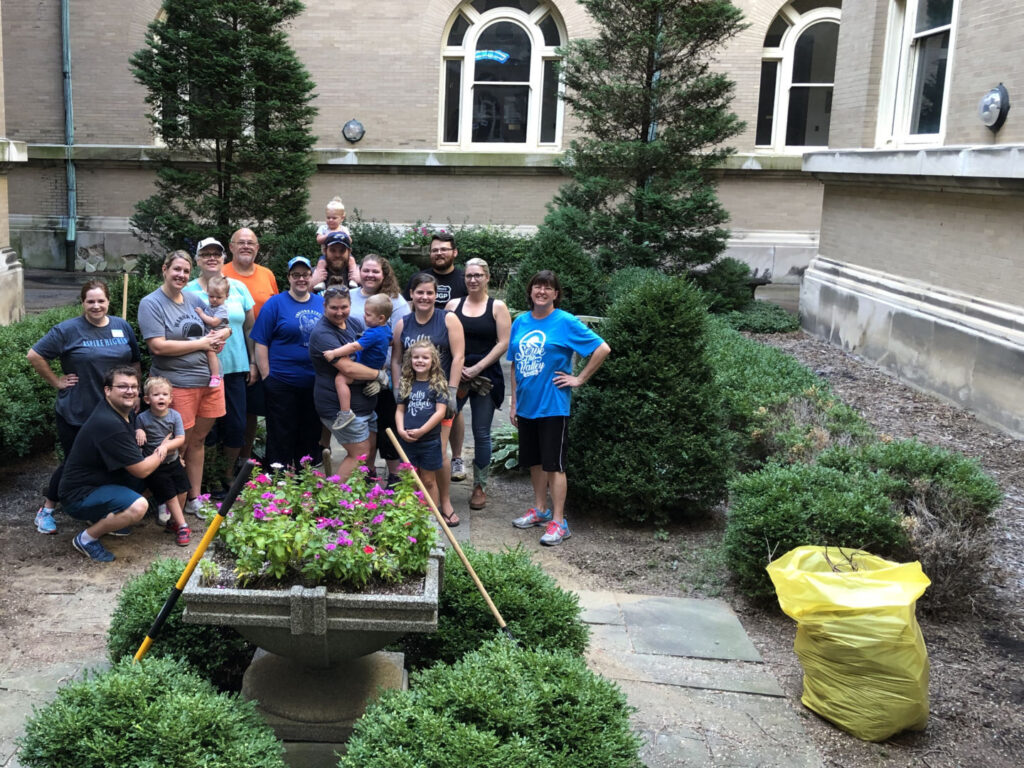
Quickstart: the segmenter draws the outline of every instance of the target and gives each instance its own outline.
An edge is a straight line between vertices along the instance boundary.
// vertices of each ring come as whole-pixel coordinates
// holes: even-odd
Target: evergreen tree
[[[657,267],[677,271],[713,261],[725,247],[727,214],[718,201],[711,172],[731,151],[722,144],[744,128],[729,108],[734,83],[711,67],[722,44],[742,29],[741,12],[726,0],[579,0],[599,26],[596,39],[574,40],[565,48],[562,66],[566,87],[565,100],[581,124],[581,137],[570,143],[563,166],[572,179],[556,196],[547,221],[595,252],[606,269],[630,266]]]
[[[305,9],[299,0],[163,0],[163,18],[149,25],[145,48],[131,56],[132,74],[149,90],[146,99],[155,133],[167,144],[168,153],[157,173],[157,194],[138,203],[131,224],[140,236],[169,248],[186,247],[212,232],[225,237],[238,225],[251,223],[269,234],[288,232],[307,220],[308,180],[315,170],[311,150],[316,138],[310,133],[314,115],[312,81],[289,44],[283,27]]]

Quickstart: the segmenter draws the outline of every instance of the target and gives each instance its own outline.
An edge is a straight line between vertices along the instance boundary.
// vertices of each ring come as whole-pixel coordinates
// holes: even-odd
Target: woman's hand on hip
[[[66,374],[58,377],[57,380],[57,389],[62,391],[68,388],[73,387],[77,384],[78,378],[76,374]]]

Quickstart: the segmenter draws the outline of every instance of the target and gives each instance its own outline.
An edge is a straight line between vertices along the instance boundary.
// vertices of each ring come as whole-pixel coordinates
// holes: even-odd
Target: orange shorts
[[[195,424],[197,417],[210,418],[218,418],[226,414],[226,405],[223,384],[215,388],[208,387],[184,388],[172,387],[172,399],[171,407],[181,415],[184,429],[191,429]]]
[[[451,419],[443,419],[441,423],[443,427],[452,427],[454,419],[455,418]]]

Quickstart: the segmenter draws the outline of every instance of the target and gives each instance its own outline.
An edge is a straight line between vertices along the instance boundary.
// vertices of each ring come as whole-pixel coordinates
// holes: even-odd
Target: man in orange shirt
[[[258,239],[252,229],[240,228],[233,234],[229,243],[232,260],[223,266],[222,273],[227,277],[236,279],[245,284],[254,300],[254,314],[257,318],[264,303],[273,295],[278,293],[276,278],[271,270],[256,263],[259,246]],[[266,415],[263,386],[255,360],[252,343],[247,334],[246,343],[249,352],[250,368],[247,393],[247,422],[245,442],[239,458],[243,460],[250,458],[257,427],[257,417]]]

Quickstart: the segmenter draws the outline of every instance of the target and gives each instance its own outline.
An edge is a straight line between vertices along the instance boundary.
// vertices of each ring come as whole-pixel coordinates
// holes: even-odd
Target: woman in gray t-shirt
[[[196,294],[182,290],[191,278],[192,259],[185,251],[174,251],[165,258],[162,268],[163,285],[140,300],[138,315],[139,327],[152,355],[151,376],[162,376],[171,382],[173,389],[172,407],[181,414],[186,438],[182,453],[190,484],[187,503],[183,505],[187,513],[198,514],[205,449],[204,441],[216,419],[226,413],[223,386],[209,387],[211,373],[206,354],[208,350],[219,351],[232,331],[227,327],[207,333],[202,321],[194,310],[203,303]]]

